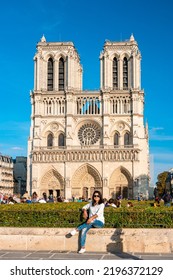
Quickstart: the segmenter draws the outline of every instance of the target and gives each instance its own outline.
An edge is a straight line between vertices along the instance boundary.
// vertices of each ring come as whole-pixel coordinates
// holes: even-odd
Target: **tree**
[[[164,193],[166,189],[166,180],[168,176],[169,172],[167,171],[165,171],[159,174],[158,175],[157,177],[158,181],[156,183],[159,195],[161,197]]]

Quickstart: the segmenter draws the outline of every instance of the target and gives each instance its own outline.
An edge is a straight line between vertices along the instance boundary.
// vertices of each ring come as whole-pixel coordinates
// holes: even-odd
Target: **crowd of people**
[[[160,207],[160,202],[163,201],[165,206],[169,206],[167,207],[171,206],[171,204],[173,201],[173,196],[172,196],[170,191],[169,190],[165,190],[162,195],[159,195],[158,189],[156,187],[154,190],[154,196],[155,200],[154,205],[156,207]]]
[[[21,196],[18,194],[9,195],[1,193],[0,194],[0,204],[5,204],[26,203],[46,203],[67,202],[81,202],[85,201],[86,202],[91,201],[91,199],[86,199],[82,197],[77,198],[73,197],[70,199],[65,199],[65,198],[61,196],[56,197],[52,195],[54,194],[47,195],[44,191],[40,197],[36,192],[33,192],[31,197],[27,191]],[[154,205],[155,207],[159,207],[161,202],[163,202],[165,206],[170,206],[173,201],[173,196],[171,196],[170,192],[166,191],[162,196],[158,196],[157,192],[154,193]],[[121,207],[122,197],[120,196],[117,198],[112,198],[108,199],[104,198],[104,203],[105,207],[111,206],[112,207],[117,208]],[[133,203],[131,201],[127,200],[127,202],[126,206],[129,207],[133,207]]]
[[[56,197],[54,197],[51,193],[48,197],[44,191],[41,197],[40,198],[36,192],[33,192],[31,197],[27,191],[21,196],[17,194],[11,195],[9,195],[0,193],[0,204],[6,204],[25,203],[47,203],[66,202],[89,202],[91,201],[90,197],[89,199],[85,199],[84,197],[77,198],[73,197],[70,199],[66,199],[60,196]],[[122,199],[121,197],[116,198],[118,199],[115,199],[111,198],[109,199],[103,198],[105,207],[111,206],[112,207],[116,208],[121,207],[121,203]],[[127,202],[127,207],[131,207],[134,205],[130,202]]]
[[[63,198],[59,196],[60,197],[54,197],[51,193],[48,197],[45,191],[40,198],[36,192],[33,192],[31,196],[30,196],[28,192],[26,190],[25,194],[24,194],[21,196],[18,194],[9,195],[1,193],[0,194],[0,204],[7,204],[24,203],[48,203],[61,202],[65,202],[67,201]]]

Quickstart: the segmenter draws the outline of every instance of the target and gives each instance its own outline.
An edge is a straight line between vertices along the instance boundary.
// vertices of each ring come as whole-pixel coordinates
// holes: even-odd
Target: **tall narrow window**
[[[52,147],[53,145],[53,137],[52,133],[49,133],[47,139],[47,147]]]
[[[62,58],[60,58],[59,63],[59,89],[60,91],[64,90],[64,71],[65,73],[64,68],[64,59]]]
[[[53,89],[53,62],[52,58],[49,58],[48,63],[48,69],[47,74],[48,72],[47,81],[47,89],[48,91],[52,91]]]
[[[65,134],[61,133],[58,138],[58,146],[60,147],[64,147],[65,146],[65,142],[64,135]]]
[[[124,146],[129,146],[130,144],[130,135],[127,131],[124,136]]]
[[[51,110],[52,105],[50,100],[49,102],[48,109],[48,114],[51,114],[52,113]]]
[[[114,135],[114,146],[119,146],[119,134],[116,132]]]
[[[118,62],[116,56],[113,60],[113,89],[117,89],[118,87]]]
[[[123,89],[127,89],[128,87],[128,61],[126,57],[123,59]]]
[[[125,114],[128,113],[127,106],[127,101],[125,99],[123,103],[124,107],[124,112]]]

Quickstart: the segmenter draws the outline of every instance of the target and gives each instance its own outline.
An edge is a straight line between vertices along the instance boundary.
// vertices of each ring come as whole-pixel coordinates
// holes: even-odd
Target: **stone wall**
[[[147,253],[151,252],[160,253],[173,253],[173,229],[116,229],[104,228],[102,229],[92,229],[88,232],[87,237],[86,248],[88,251],[99,252],[114,252]],[[76,251],[79,249],[78,240],[78,235],[68,238],[68,233],[72,230],[69,228],[10,228],[4,227],[0,229],[0,250],[55,250],[62,251],[60,250]]]

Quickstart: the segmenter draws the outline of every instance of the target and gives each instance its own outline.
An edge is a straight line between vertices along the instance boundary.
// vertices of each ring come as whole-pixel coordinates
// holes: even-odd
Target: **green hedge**
[[[4,205],[0,205],[0,227],[68,227],[75,227],[84,221],[81,216],[81,207],[87,203],[60,203],[52,204],[54,203],[41,204],[26,204]],[[105,208],[105,227],[112,228],[173,228],[173,207],[167,207],[163,206],[155,208],[149,205],[151,204],[146,204],[137,204],[132,208],[128,208],[124,206],[120,208],[116,208],[108,207]]]

